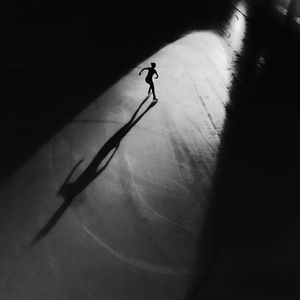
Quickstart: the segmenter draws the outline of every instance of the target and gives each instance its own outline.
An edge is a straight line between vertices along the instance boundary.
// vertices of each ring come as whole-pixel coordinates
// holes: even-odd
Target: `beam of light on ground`
[[[238,38],[242,38],[243,25],[234,18],[233,31],[236,39],[230,42],[213,31],[194,32],[165,47],[138,66],[98,98],[41,149],[0,188],[1,206],[7,213],[1,221],[2,268],[5,272],[3,285],[15,288],[1,289],[2,299],[28,299],[24,295],[34,295],[32,299],[40,299],[46,295],[52,295],[56,299],[66,299],[67,295],[89,299],[111,298],[134,299],[137,294],[140,299],[158,299],[158,294],[166,299],[179,299],[184,295],[189,276],[195,273],[193,266],[197,244],[205,212],[221,136],[232,73],[232,59],[229,48],[240,47]],[[99,151],[112,153],[102,148],[117,133],[121,138],[110,160],[108,156],[99,163],[98,169],[105,169],[77,194],[55,225],[33,248],[27,248],[33,238],[60,206],[63,200],[57,193],[73,167],[74,172],[69,180],[73,182],[88,168]],[[152,99],[147,99],[138,111],[138,107],[145,98],[148,87],[138,72],[152,62],[156,62],[159,79],[154,82],[159,100],[155,106],[149,107]],[[136,111],[137,117],[146,112],[133,127],[123,127]],[[131,295],[128,289],[134,290],[137,286],[141,287]],[[83,160],[75,170],[74,165]]]

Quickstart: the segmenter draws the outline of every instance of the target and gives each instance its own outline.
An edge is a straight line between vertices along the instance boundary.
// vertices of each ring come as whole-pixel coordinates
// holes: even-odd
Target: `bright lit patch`
[[[91,183],[83,193],[86,203],[76,208],[81,222],[103,241],[121,257],[132,257],[146,264],[164,266],[178,271],[193,267],[196,243],[205,212],[223,125],[231,75],[230,67],[231,59],[228,55],[226,42],[215,31],[194,32],[163,48],[129,73],[92,104],[65,129],[61,137],[68,141],[74,155],[69,157],[70,167],[77,162],[72,157],[85,157],[88,148],[95,152],[83,162],[78,173],[83,172],[101,146],[129,120],[146,95],[148,88],[143,76],[138,76],[139,71],[154,61],[160,78],[154,81],[159,101],[128,133],[121,141],[121,145],[104,173]],[[160,254],[152,250],[151,242],[157,244],[165,252],[174,257],[171,264]],[[144,230],[143,235],[152,236],[147,241],[148,246],[144,249],[144,236],[140,236],[134,228],[137,221]],[[66,173],[57,164],[53,173],[58,183],[63,180],[62,174]],[[153,100],[151,96],[138,113],[139,116]],[[110,233],[100,230],[97,224],[101,221],[106,228],[110,228]],[[123,238],[130,242],[125,249],[120,241],[120,231]],[[92,122],[80,123],[81,119]],[[96,123],[101,117],[102,123]],[[236,31],[241,29],[235,25]],[[56,152],[51,156],[56,158]],[[184,245],[181,238],[185,239]]]
[[[98,264],[100,270],[118,269],[120,276],[124,278],[131,272],[130,266],[147,271],[175,275],[188,275],[194,272],[194,259],[201,226],[205,216],[225,115],[225,111],[231,79],[232,53],[241,49],[245,24],[242,18],[234,16],[228,29],[231,35],[223,38],[214,31],[194,32],[165,47],[134,69],[97,99],[70,123],[64,127],[58,135],[49,142],[20,170],[15,174],[13,190],[6,187],[6,197],[16,199],[22,194],[22,202],[29,203],[32,214],[31,232],[24,235],[20,227],[22,239],[35,234],[49,219],[62,203],[63,199],[57,195],[58,190],[74,166],[83,159],[70,178],[70,183],[75,183],[81,175],[80,187],[65,189],[65,195],[75,192],[72,204],[67,208],[48,235],[44,237],[52,245],[59,245],[61,251],[53,252],[56,260],[63,262],[66,256],[59,255],[71,249],[81,258],[76,263]],[[154,82],[159,100],[154,107],[150,106],[153,97],[146,98],[148,87],[143,76],[137,76],[141,68],[149,66],[152,61],[156,63],[159,76]],[[132,127],[127,123],[136,112],[133,122],[145,112],[142,118]],[[40,260],[30,261],[30,266],[34,265],[38,268],[43,262],[41,253]],[[102,174],[94,178],[93,174],[108,163]],[[114,148],[118,148],[109,162],[107,155],[111,155]],[[30,178],[29,185],[18,178]],[[121,138],[116,142],[115,134]]]
[[[226,28],[225,37],[230,50],[233,51],[233,55],[238,53],[242,50],[243,42],[243,38],[245,34],[246,26],[246,21],[245,17],[247,10],[246,12],[246,7],[245,3],[241,1],[237,6],[234,14],[233,14],[228,27]]]

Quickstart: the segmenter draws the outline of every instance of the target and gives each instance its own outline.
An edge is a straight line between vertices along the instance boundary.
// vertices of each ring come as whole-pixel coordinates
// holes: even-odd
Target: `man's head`
[[[151,63],[152,68],[155,68],[156,67],[156,63]]]

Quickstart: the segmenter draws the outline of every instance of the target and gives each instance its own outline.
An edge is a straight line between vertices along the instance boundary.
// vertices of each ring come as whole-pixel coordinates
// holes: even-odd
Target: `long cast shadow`
[[[63,197],[64,201],[58,209],[54,213],[48,221],[35,237],[29,246],[32,246],[46,236],[56,224],[73,201],[75,197],[81,193],[84,189],[106,169],[116,152],[119,146],[121,141],[127,134],[140,120],[157,102],[151,102],[145,111],[141,115],[136,118],[138,113],[149,97],[149,94],[139,106],[129,121],[108,140],[97,153],[91,162],[76,180],[71,183],[68,182],[78,166],[82,163],[83,159],[78,162],[73,168],[62,185],[57,194]],[[105,164],[99,169],[101,163],[111,152],[111,155]]]

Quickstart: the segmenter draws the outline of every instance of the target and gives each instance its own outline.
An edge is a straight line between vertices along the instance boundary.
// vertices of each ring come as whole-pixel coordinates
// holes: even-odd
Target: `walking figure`
[[[157,79],[159,77],[157,71],[155,69],[156,65],[155,63],[151,63],[151,67],[145,68],[142,69],[139,73],[140,76],[141,74],[144,70],[148,70],[148,73],[145,79],[146,83],[150,84],[149,85],[148,95],[149,94],[151,93],[152,90],[153,96],[153,100],[159,100],[156,97],[154,85],[153,80],[152,78],[154,74],[156,75],[155,79]]]

